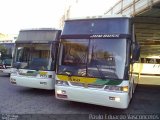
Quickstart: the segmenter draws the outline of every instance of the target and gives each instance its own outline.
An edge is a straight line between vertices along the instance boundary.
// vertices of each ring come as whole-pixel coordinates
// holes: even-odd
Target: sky
[[[18,33],[21,29],[38,28],[59,28],[59,21],[68,6],[73,3],[70,1],[76,1],[74,0],[0,0],[0,33],[7,34],[18,34]],[[76,0],[79,2],[77,3],[72,5],[71,13],[72,17],[90,16],[97,15],[103,15],[106,10],[107,10],[117,2],[120,0]]]

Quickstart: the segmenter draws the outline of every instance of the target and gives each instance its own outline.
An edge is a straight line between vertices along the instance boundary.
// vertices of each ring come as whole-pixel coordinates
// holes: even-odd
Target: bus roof
[[[43,31],[48,30],[57,30],[54,28],[30,28],[28,29],[22,29],[19,31],[42,31],[45,30]]]
[[[46,28],[44,29],[45,28],[41,28],[39,29],[26,29],[20,30],[18,37],[16,41],[16,43],[46,43],[54,41],[56,41],[60,35],[61,31],[62,30],[58,30],[50,28]]]
[[[131,16],[127,15],[103,15],[101,16],[93,16],[81,17],[73,18],[69,18],[66,20],[64,21],[77,20],[87,20],[100,19],[105,19],[118,18],[131,18]]]
[[[131,19],[127,17],[117,17],[111,18],[111,16],[108,20],[108,18],[100,18],[84,19],[80,19],[66,20],[64,26],[62,34],[63,36],[66,35],[81,35],[88,34],[86,35],[97,34],[125,34],[130,35],[131,33]]]

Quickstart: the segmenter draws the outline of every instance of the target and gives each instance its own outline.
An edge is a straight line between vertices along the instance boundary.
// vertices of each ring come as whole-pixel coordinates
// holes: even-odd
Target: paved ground
[[[88,116],[91,115],[99,115],[104,114],[102,115],[118,114],[123,115],[134,114],[160,114],[160,86],[152,86],[138,85],[132,100],[128,109],[124,110],[106,107],[88,104],[73,102],[59,100],[55,99],[54,92],[54,91],[43,90],[26,88],[22,87],[16,86],[11,85],[9,81],[9,77],[8,77],[4,75],[0,75],[0,115],[1,113],[0,119],[2,118],[3,119],[9,117],[6,115],[10,114],[12,115],[23,114],[24,118],[29,116],[33,119],[37,118],[40,114],[44,114],[40,118],[47,116],[51,117],[53,120],[57,120],[61,119],[66,118],[65,115],[60,115],[63,114],[71,114],[71,116],[75,115],[75,116],[77,120],[78,120],[79,117],[76,117],[77,115],[79,116],[79,114],[83,114],[81,117],[90,117],[90,119],[94,119],[92,118],[97,117],[99,116]],[[28,114],[37,114],[37,116],[35,115],[25,115]],[[17,117],[15,116],[8,116],[11,117]],[[104,119],[104,116],[100,116],[98,117],[103,117]],[[69,115],[66,116],[69,117]],[[55,118],[58,117],[58,119]],[[67,118],[70,119],[72,118]]]

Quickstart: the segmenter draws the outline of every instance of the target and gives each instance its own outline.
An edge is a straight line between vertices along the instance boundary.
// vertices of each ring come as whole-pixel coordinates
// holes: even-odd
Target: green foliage
[[[3,55],[4,57],[7,53],[7,48],[2,45],[0,45],[0,51],[1,55],[0,58],[3,59]]]
[[[0,45],[0,50],[1,54],[6,54],[7,52],[7,48],[2,45]]]

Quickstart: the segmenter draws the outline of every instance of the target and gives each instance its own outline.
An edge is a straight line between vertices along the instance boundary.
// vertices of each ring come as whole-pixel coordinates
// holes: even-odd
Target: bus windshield
[[[64,39],[62,40],[61,51],[61,58],[59,62],[58,73],[59,74],[65,74],[65,75],[69,74],[75,76],[80,76],[95,77],[103,79],[107,78],[116,79],[123,79],[124,75],[125,66],[126,60],[126,39]]]
[[[19,69],[23,69],[40,70],[52,70],[51,65],[53,61],[51,57],[51,44],[17,44],[16,47],[15,57],[14,60],[13,67],[17,67],[17,65]]]

